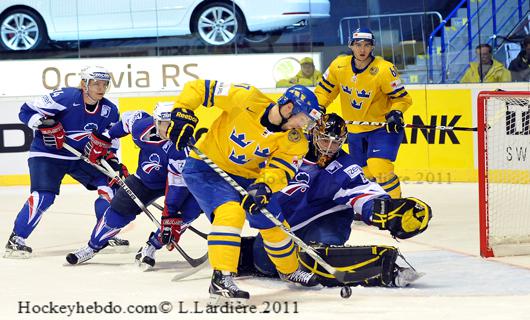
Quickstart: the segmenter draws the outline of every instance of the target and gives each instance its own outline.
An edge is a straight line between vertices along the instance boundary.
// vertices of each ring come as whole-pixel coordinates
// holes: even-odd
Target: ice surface
[[[251,292],[251,302],[261,312],[268,304],[282,307],[282,314],[191,313],[196,310],[206,312],[207,293],[211,271],[208,267],[180,282],[171,282],[171,277],[189,267],[177,252],[157,252],[157,266],[152,272],[140,272],[134,264],[134,255],[146,240],[153,226],[146,217],[140,216],[119,235],[131,241],[128,252],[118,252],[114,249],[105,249],[83,266],[66,266],[65,256],[68,252],[86,244],[94,224],[93,203],[95,194],[75,185],[64,185],[55,203],[44,216],[36,230],[27,241],[34,251],[34,256],[28,260],[0,259],[0,319],[264,319],[393,319],[445,319],[530,319],[530,256],[483,259],[479,257],[477,193],[476,184],[404,184],[403,188],[405,196],[415,196],[432,205],[434,217],[427,231],[416,238],[397,242],[385,233],[366,226],[355,225],[349,243],[358,245],[371,244],[384,244],[397,246],[416,269],[427,274],[409,288],[394,289],[382,288],[354,288],[350,299],[340,298],[340,288],[304,289],[293,287],[280,281],[257,278],[246,278],[238,280],[240,287]],[[28,195],[28,187],[1,187],[0,192],[0,239],[3,246],[11,231],[14,219]],[[188,232],[183,237],[181,244],[190,255],[198,257],[206,252],[206,241]],[[173,309],[168,313],[125,313],[128,305],[139,306],[158,305],[165,301],[171,302]],[[101,306],[120,306],[123,313],[103,314],[88,313],[87,307],[95,302]],[[78,312],[77,302],[85,306],[85,313],[60,312],[59,305],[70,305]],[[202,218],[193,225],[206,232],[208,228],[207,220]],[[49,313],[24,313],[41,307]],[[50,303],[56,304],[55,309],[49,309]],[[286,305],[290,313],[284,313]]]

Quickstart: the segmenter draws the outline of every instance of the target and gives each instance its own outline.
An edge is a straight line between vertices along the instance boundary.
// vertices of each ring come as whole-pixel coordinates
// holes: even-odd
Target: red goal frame
[[[477,116],[478,138],[478,146],[477,150],[478,154],[478,169],[479,191],[479,214],[480,252],[481,256],[486,258],[495,256],[494,252],[489,243],[489,227],[488,204],[488,144],[486,132],[486,123],[487,123],[485,107],[486,100],[493,97],[521,97],[530,98],[530,91],[482,91],[478,93],[477,102]]]

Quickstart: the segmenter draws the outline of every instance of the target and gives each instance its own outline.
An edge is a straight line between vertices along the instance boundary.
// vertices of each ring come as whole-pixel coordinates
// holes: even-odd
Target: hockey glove
[[[427,204],[415,198],[390,199],[386,198],[377,198],[373,200],[372,219],[372,225],[376,226],[381,230],[389,230],[392,236],[401,239],[406,239],[412,237],[425,231],[432,216],[432,210]]]
[[[128,177],[129,176],[129,172],[127,168],[124,164],[119,162],[119,160],[113,152],[108,152],[106,156],[105,155],[105,159],[113,169],[118,175],[119,177],[123,179]],[[109,183],[111,187],[116,183],[116,179],[112,179]]]
[[[161,231],[159,237],[160,242],[166,245],[168,250],[170,251],[174,249],[173,243],[178,243],[181,233],[181,228],[183,221],[181,217],[162,216],[161,221]]]
[[[65,132],[63,127],[61,123],[53,119],[49,118],[50,119],[41,119],[41,124],[36,128],[41,132],[43,136],[43,140],[45,145],[49,147],[54,147],[58,149],[61,149],[65,140]]]
[[[397,110],[392,110],[385,116],[387,122],[386,127],[386,131],[389,133],[399,133],[404,127],[403,113],[401,111]]]
[[[253,184],[249,186],[247,190],[248,194],[245,196],[241,202],[241,205],[245,210],[251,214],[255,214],[260,213],[260,209],[265,207],[269,202],[272,192],[270,188],[267,184],[263,183],[256,183],[258,184]]]
[[[108,150],[112,145],[110,137],[98,133],[93,131],[89,138],[89,142],[85,146],[85,154],[91,163],[96,163],[97,160],[107,155]]]
[[[193,111],[189,109],[179,108],[175,108],[171,114],[171,118],[172,122],[168,130],[170,133],[170,138],[175,144],[178,151],[182,150],[186,147],[188,142],[193,135],[196,126],[198,122],[198,118],[195,116]]]

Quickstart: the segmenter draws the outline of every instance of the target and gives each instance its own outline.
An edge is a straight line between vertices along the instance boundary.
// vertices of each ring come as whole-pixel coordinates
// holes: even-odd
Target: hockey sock
[[[294,243],[279,227],[275,227],[265,230],[259,230],[263,238],[264,246],[265,250],[279,272],[283,274],[289,274],[297,270],[299,265]],[[288,226],[288,224],[284,221],[284,225]]]
[[[42,217],[42,215],[53,203],[56,195],[53,193],[45,191],[33,191],[18,214],[15,221],[13,230],[16,235],[26,239],[33,231]]]
[[[237,268],[239,259],[241,238],[240,236],[245,219],[245,212],[238,202],[231,201],[223,204],[214,210],[214,220],[212,224],[211,231],[208,236],[208,250],[210,263],[213,269],[222,271],[237,272]]]
[[[159,228],[156,232],[152,232],[147,242],[152,245],[158,250],[162,248],[163,245],[162,244],[159,240],[160,229]]]
[[[371,158],[367,160],[369,168],[371,172],[375,177],[378,184],[394,199],[401,198],[401,193],[400,180],[394,172],[394,165],[390,160],[381,158]]]
[[[98,221],[101,219],[104,213],[108,208],[112,199],[114,194],[113,190],[109,187],[105,186],[102,186],[98,187],[98,194],[99,196],[95,201],[94,205],[96,217]]]
[[[109,239],[115,236],[120,232],[122,228],[135,219],[135,215],[122,215],[118,213],[109,207],[101,219],[98,220],[98,222],[92,232],[90,240],[88,244],[91,248],[98,250],[101,249],[107,245]]]

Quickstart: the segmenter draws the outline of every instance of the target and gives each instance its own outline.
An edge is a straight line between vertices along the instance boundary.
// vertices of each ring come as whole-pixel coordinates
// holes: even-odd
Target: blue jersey
[[[122,120],[110,129],[109,134],[112,138],[119,138],[131,133],[133,141],[140,149],[138,160],[138,166],[135,174],[142,182],[147,187],[154,190],[168,188],[166,192],[166,202],[169,211],[178,210],[189,193],[181,174],[184,164],[189,152],[187,148],[182,151],[177,151],[172,141],[160,139],[156,134],[156,130],[153,117],[142,111],[125,112],[122,116]]]
[[[355,164],[347,153],[341,150],[337,158],[328,164],[324,169],[316,164],[305,159],[294,179],[273,198],[281,208],[282,213],[294,232],[317,219],[326,215],[350,209],[356,216],[357,221],[361,219],[369,225],[371,216],[372,199],[382,197],[388,197],[387,193],[376,183],[370,181],[365,177],[361,168]]]
[[[37,121],[43,117],[52,118],[61,123],[68,138],[64,141],[82,153],[88,138],[92,131],[102,133],[107,130],[119,120],[119,116],[118,109],[115,104],[105,98],[101,99],[93,112],[88,111],[85,107],[82,90],[77,88],[68,87],[56,90],[33,101],[24,103],[21,108],[19,115],[19,119],[29,127],[35,130]],[[77,160],[78,158],[72,155],[68,150],[45,146],[41,132],[36,130],[34,139],[30,147],[29,157],[46,157],[70,160]],[[119,147],[115,141],[114,148]]]

